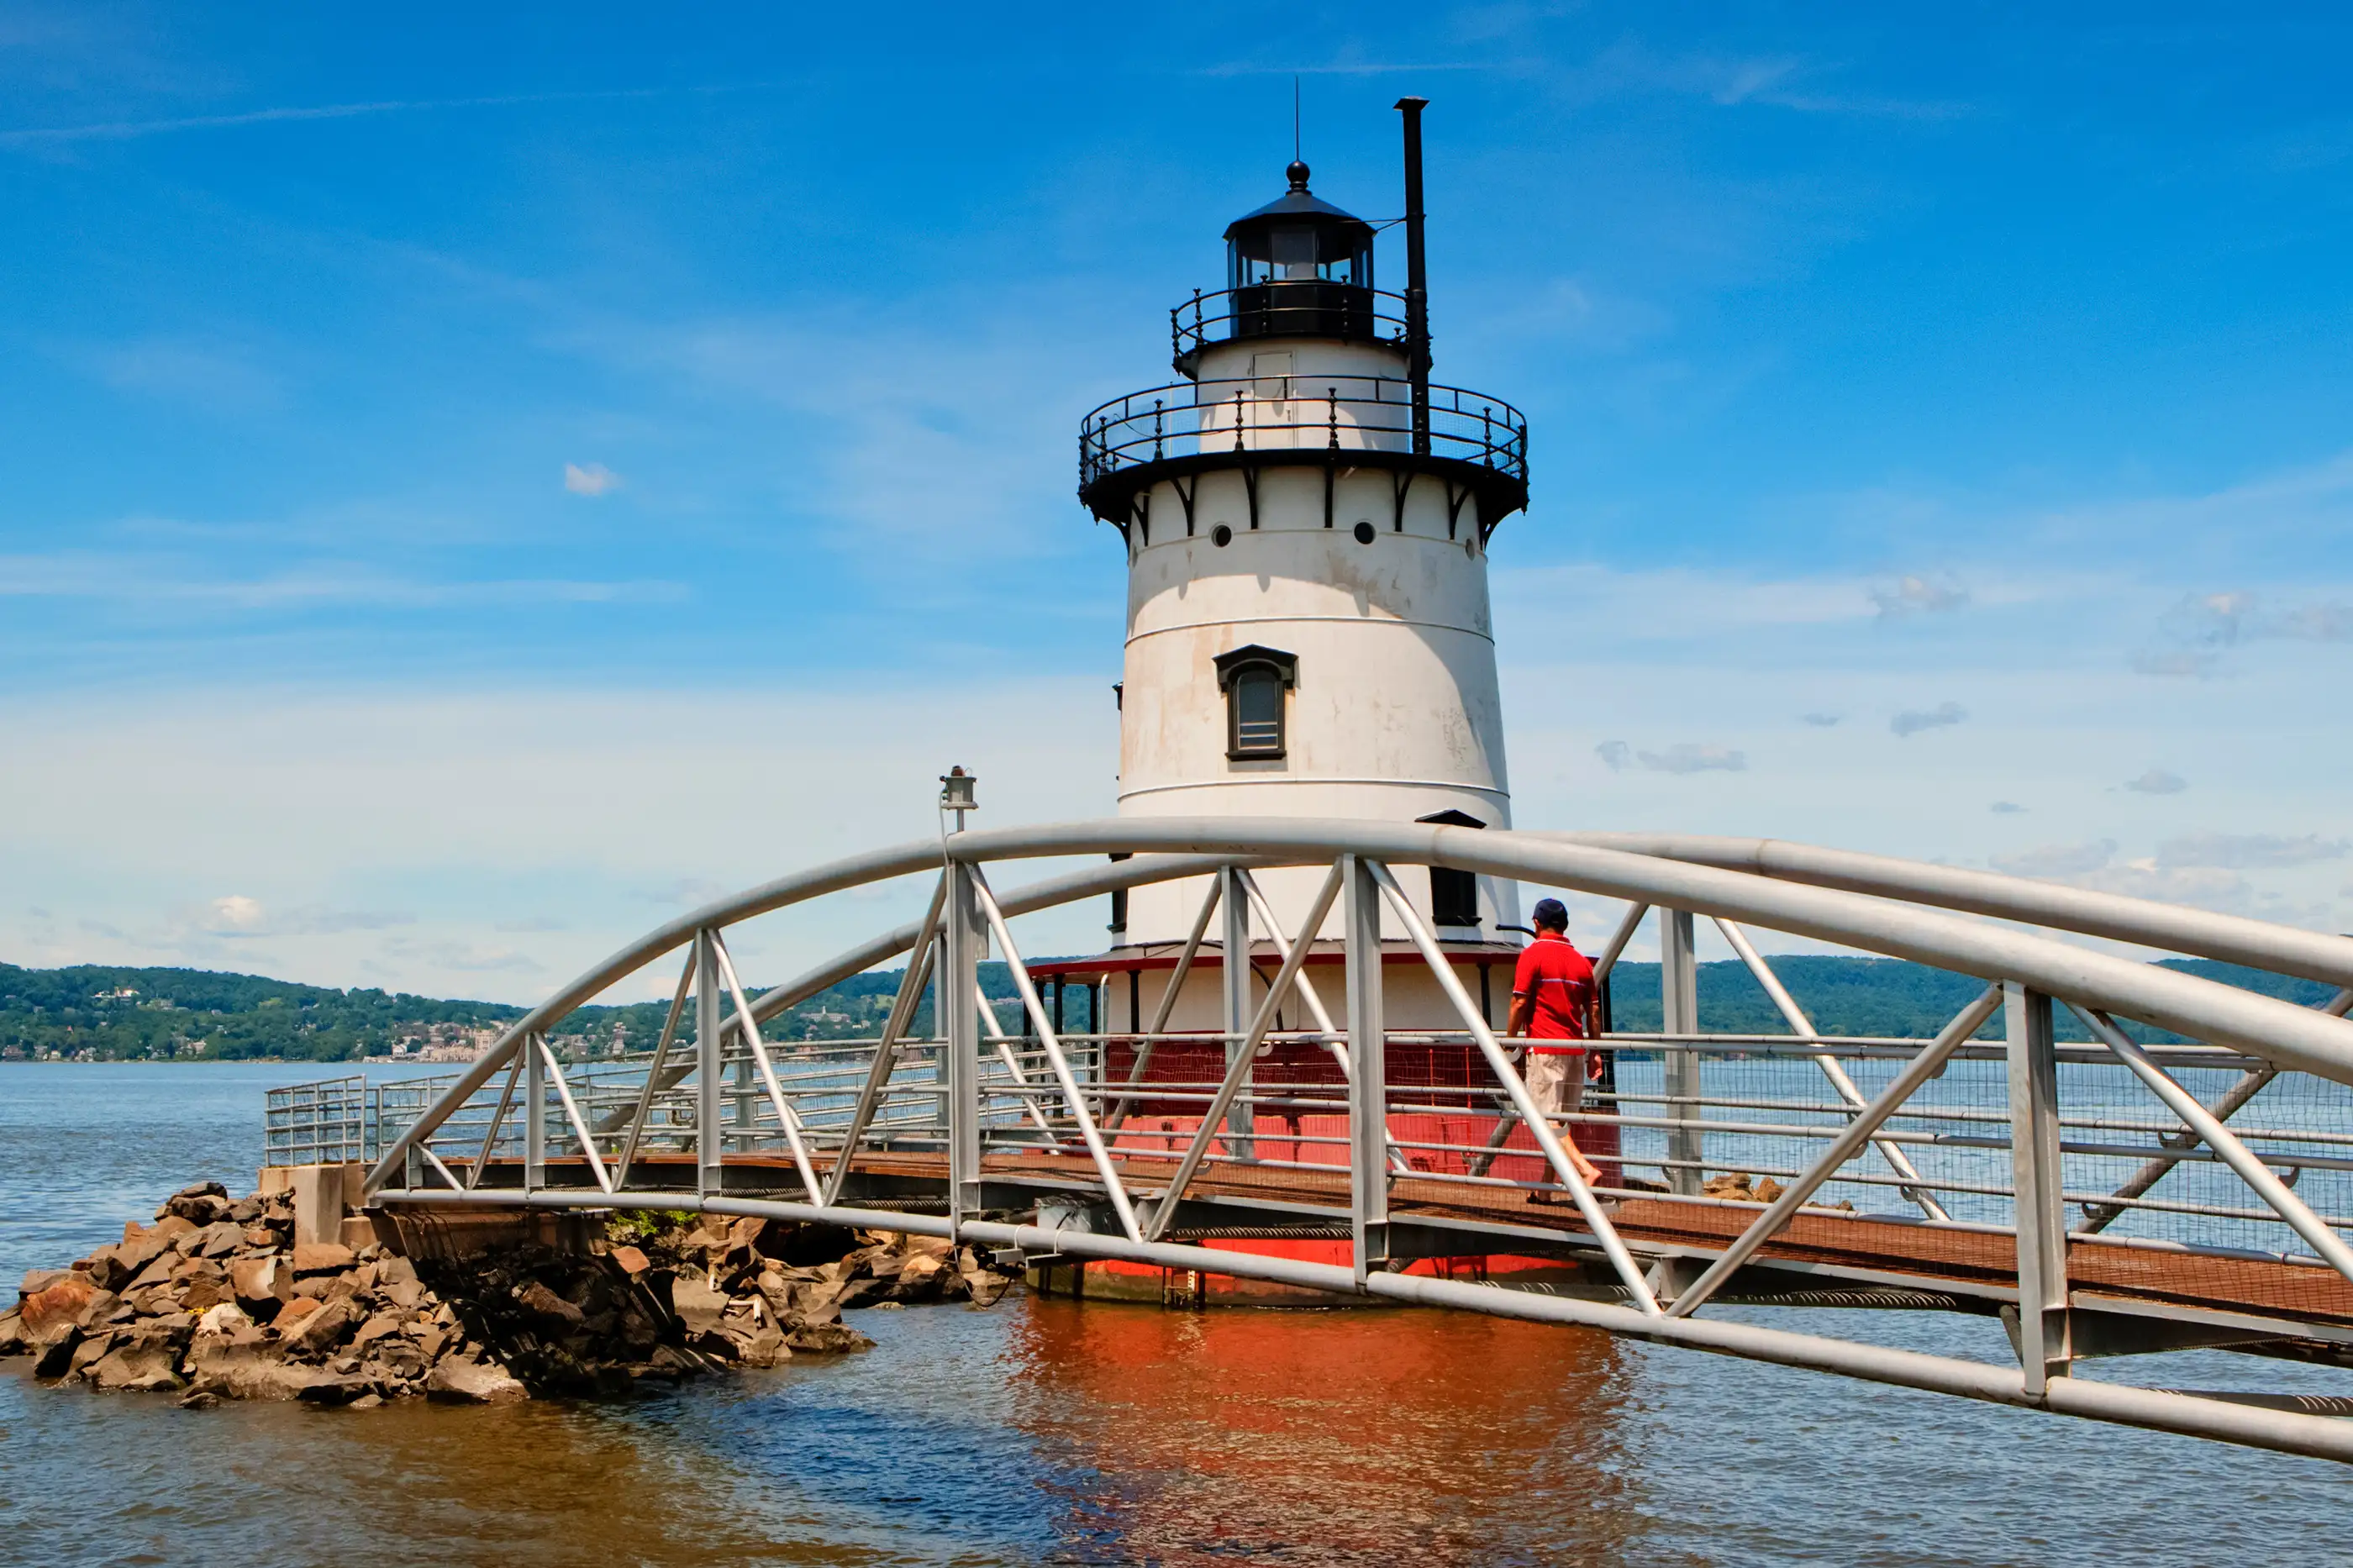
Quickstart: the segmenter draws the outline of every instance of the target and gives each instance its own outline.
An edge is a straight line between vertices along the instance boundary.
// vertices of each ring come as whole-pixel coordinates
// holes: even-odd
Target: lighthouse
[[[1527,504],[1526,423],[1503,398],[1432,381],[1423,247],[1419,99],[1400,102],[1405,122],[1405,289],[1385,289],[1376,277],[1376,226],[1314,194],[1307,163],[1292,162],[1281,195],[1226,226],[1223,287],[1198,290],[1170,312],[1174,381],[1107,402],[1082,420],[1079,496],[1124,541],[1128,569],[1118,805],[1124,816],[1345,816],[1508,828],[1511,808],[1487,574],[1488,548],[1500,524]],[[1440,868],[1408,882],[1443,940],[1483,968],[1516,946],[1517,893],[1513,885]],[[1200,881],[1143,888],[1114,908],[1112,953],[1143,960],[1185,940],[1204,895]],[[1320,872],[1264,873],[1266,902],[1283,925],[1304,916]]]

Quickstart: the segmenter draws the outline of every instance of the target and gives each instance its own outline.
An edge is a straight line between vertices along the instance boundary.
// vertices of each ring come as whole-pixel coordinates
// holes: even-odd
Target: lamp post
[[[961,834],[965,829],[965,817],[966,813],[976,809],[975,792],[976,778],[959,766],[952,766],[950,773],[940,777],[943,787],[939,799],[940,809],[954,813],[956,818],[955,831]]]

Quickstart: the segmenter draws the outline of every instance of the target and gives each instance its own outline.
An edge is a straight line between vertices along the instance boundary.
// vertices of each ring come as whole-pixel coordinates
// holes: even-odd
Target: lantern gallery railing
[[[1177,458],[1240,454],[1411,454],[1415,447],[1413,386],[1407,380],[1376,376],[1286,374],[1183,382],[1137,392],[1101,405],[1084,417],[1081,436],[1081,490],[1128,469]],[[1477,466],[1525,484],[1528,473],[1525,416],[1503,400],[1461,388],[1430,386],[1429,453],[1435,458]]]
[[[1408,303],[1403,295],[1324,279],[1272,279],[1222,290],[1195,292],[1191,300],[1171,310],[1172,355],[1177,369],[1188,369],[1202,348],[1224,342],[1278,336],[1335,339],[1404,345],[1408,330]]]
[[[2087,1359],[2213,1345],[2353,1367],[2353,941],[2050,885],[1799,847],[1664,837],[1609,841],[1358,820],[1166,818],[971,832],[837,862],[714,903],[635,942],[533,1010],[427,1104],[381,1102],[369,1188],[381,1204],[684,1208],[894,1228],[1060,1260],[1179,1270],[1543,1321],[2032,1408],[2353,1460],[2352,1401],[2258,1390],[2190,1394],[2075,1375]],[[1604,1036],[1607,1075],[1575,1112],[1547,1115],[1531,1098],[1461,957],[1441,943],[1392,869],[1432,865],[1626,902],[1596,965],[1607,977],[1645,920],[1659,931],[1662,1027]],[[1020,955],[1022,917],[1112,890],[1186,878],[1206,888],[1192,936],[1121,1032],[1098,997],[1084,1034],[1068,1032]],[[1957,975],[1953,1015],[1927,1039],[1824,1036],[1759,949],[1765,931],[1916,963]],[[739,927],[763,915],[902,876],[929,880],[923,916],[754,997],[730,950]],[[1754,1324],[1717,1310],[1755,1300],[1803,1307],[1895,1304],[2000,1316],[2016,1353],[2008,1366]],[[656,1049],[623,1062],[565,1065],[547,1042],[569,1013],[666,958],[682,962]],[[877,1038],[815,1044],[768,1039],[767,1021],[852,974],[905,963]],[[1711,928],[1756,978],[1787,1032],[1709,1033],[1699,1014],[1695,944]],[[2269,970],[2311,990],[2313,1005],[2088,948],[2085,934]],[[1250,944],[1254,983],[1226,988],[1222,1025],[1204,1034],[1168,1027],[1181,986],[1238,941]],[[1541,1291],[1439,1276],[1426,1260],[1466,1256],[1548,1260],[1557,1277]],[[1198,1244],[1234,1228],[1344,1237],[1345,1263]],[[1383,1014],[1406,977],[1449,1010],[1444,1029],[1388,1028]],[[998,892],[1009,861],[1087,856],[1082,868]],[[1008,963],[1018,997],[985,998],[977,965],[992,947]],[[1282,917],[1261,886],[1276,866],[1292,871]],[[1223,947],[1204,939],[1223,907]]]

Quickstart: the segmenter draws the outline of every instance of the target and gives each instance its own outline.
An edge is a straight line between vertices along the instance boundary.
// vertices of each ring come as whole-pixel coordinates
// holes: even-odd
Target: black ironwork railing
[[[1184,382],[1133,393],[1101,405],[1084,417],[1081,436],[1081,489],[1123,470],[1168,459],[1220,454],[1414,452],[1416,432],[1411,384],[1398,377],[1295,374]],[[1525,416],[1504,401],[1461,388],[1430,386],[1428,456],[1481,466],[1525,484],[1527,477],[1527,432]]]
[[[1322,279],[1275,279],[1213,292],[1197,291],[1191,300],[1171,310],[1172,352],[1180,367],[1205,345],[1244,339],[1293,336],[1403,344],[1407,331],[1406,300],[1400,294]]]

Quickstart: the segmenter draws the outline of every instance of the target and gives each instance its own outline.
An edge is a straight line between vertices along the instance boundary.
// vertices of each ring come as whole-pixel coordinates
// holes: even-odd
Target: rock
[[[381,1293],[392,1305],[405,1310],[416,1310],[423,1300],[424,1289],[420,1282],[413,1279],[391,1281],[381,1288]]]
[[[839,1321],[794,1325],[788,1328],[786,1336],[788,1344],[796,1352],[837,1353],[865,1351],[873,1348],[875,1341]]]
[[[70,1368],[74,1352],[81,1342],[82,1331],[78,1324],[68,1322],[58,1335],[41,1348],[34,1367],[34,1376],[43,1379],[63,1378]]]
[[[229,1268],[232,1291],[237,1303],[262,1322],[269,1321],[292,1296],[292,1270],[279,1256],[234,1260]]]
[[[300,1243],[293,1248],[293,1268],[297,1276],[340,1272],[352,1267],[355,1256],[352,1249],[335,1242]]]
[[[44,1346],[56,1342],[67,1331],[78,1326],[84,1312],[96,1301],[110,1305],[114,1298],[98,1285],[90,1275],[70,1273],[25,1300],[18,1310],[26,1338],[34,1345]]]
[[[353,1349],[364,1347],[379,1340],[398,1334],[403,1324],[397,1312],[380,1312],[367,1320],[353,1337]]]
[[[206,1410],[216,1408],[221,1402],[219,1395],[211,1392],[200,1390],[185,1394],[177,1403],[179,1409]]]
[[[729,1322],[721,1331],[729,1344],[734,1360],[746,1366],[765,1368],[779,1365],[792,1357],[792,1351],[784,1335],[764,1312],[757,1321],[741,1320]]]
[[[689,1275],[675,1279],[671,1284],[670,1307],[691,1335],[718,1330],[728,1299],[700,1278]]]
[[[515,1300],[551,1331],[558,1334],[578,1329],[586,1322],[586,1316],[578,1307],[557,1295],[541,1281],[533,1279],[512,1291]]]
[[[623,1271],[633,1278],[642,1275],[650,1268],[650,1263],[645,1253],[636,1247],[625,1245],[614,1248],[608,1256]]]
[[[91,1382],[100,1389],[144,1392],[164,1392],[181,1388],[184,1383],[175,1369],[177,1355],[170,1344],[158,1342],[129,1344],[112,1351],[88,1370]]]
[[[287,1302],[272,1321],[272,1325],[283,1335],[295,1332],[298,1325],[324,1308],[326,1303],[320,1298],[312,1296],[298,1296]]]
[[[426,1379],[427,1396],[438,1402],[496,1405],[520,1402],[528,1398],[526,1387],[500,1366],[452,1357],[437,1363]]]
[[[0,1359],[24,1353],[30,1346],[24,1331],[19,1311],[13,1310],[0,1316]]]
[[[227,1188],[217,1181],[205,1181],[189,1184],[174,1194],[174,1198],[215,1197],[227,1199]]]
[[[233,1293],[225,1281],[201,1278],[184,1286],[180,1295],[182,1304],[188,1311],[200,1313],[224,1302],[234,1302]]]
[[[84,1336],[75,1346],[69,1358],[67,1372],[63,1375],[69,1376],[85,1373],[90,1367],[109,1354],[125,1338],[120,1331],[109,1330]]]
[[[379,1267],[379,1283],[387,1286],[399,1283],[416,1283],[418,1278],[413,1262],[406,1257],[394,1256],[382,1258]]]
[[[75,1277],[72,1269],[37,1269],[26,1271],[20,1283],[20,1303],[51,1286]]]
[[[227,1258],[245,1243],[246,1232],[235,1223],[223,1222],[208,1226],[203,1233],[199,1249],[201,1257],[210,1259],[220,1259]]]
[[[902,1290],[910,1293],[920,1291],[944,1270],[944,1260],[939,1256],[920,1253],[907,1258],[900,1270],[899,1282]]]
[[[381,1394],[371,1392],[351,1402],[345,1408],[355,1410],[374,1409],[382,1406],[385,1402]]]
[[[165,1206],[167,1215],[181,1218],[199,1226],[208,1226],[224,1217],[233,1205],[220,1193],[182,1193],[168,1200]]]
[[[249,1316],[234,1302],[223,1302],[206,1310],[197,1320],[196,1329],[199,1333],[226,1336],[254,1325]]]
[[[182,1215],[167,1215],[160,1219],[149,1233],[151,1237],[159,1239],[164,1247],[174,1246],[181,1237],[193,1233],[202,1227]]]
[[[358,1313],[344,1302],[331,1300],[301,1320],[299,1326],[284,1338],[293,1352],[306,1357],[322,1356],[340,1344],[351,1332],[358,1319]]]
[[[257,1251],[269,1251],[276,1248],[278,1238],[276,1232],[265,1227],[248,1226],[242,1233],[242,1245]]]
[[[976,1307],[986,1309],[994,1305],[1007,1293],[1013,1282],[1009,1277],[976,1268],[963,1273],[962,1278],[972,1302]]]
[[[1757,1201],[1768,1205],[1776,1201],[1782,1194],[1784,1188],[1778,1181],[1768,1176],[1760,1179],[1756,1185],[1753,1195]]]
[[[301,1398],[313,1384],[334,1380],[318,1368],[286,1363],[269,1353],[269,1348],[259,1343],[241,1343],[204,1335],[193,1345],[188,1360],[194,1390],[223,1397],[269,1402],[288,1402]]]
[[[249,1197],[233,1204],[227,1217],[229,1222],[241,1226],[249,1226],[259,1219],[263,1212],[263,1205],[257,1199]]]
[[[169,1279],[183,1286],[196,1280],[205,1279],[226,1283],[227,1277],[227,1268],[223,1263],[204,1256],[199,1252],[178,1258],[170,1271]]]
[[[174,1277],[174,1272],[182,1260],[175,1251],[166,1248],[145,1266],[126,1286],[118,1288],[126,1295],[133,1291],[170,1283]]]

